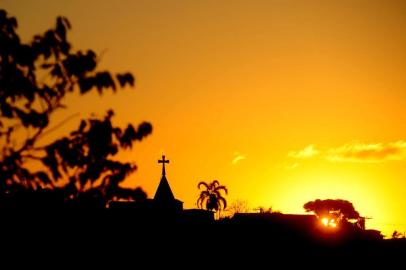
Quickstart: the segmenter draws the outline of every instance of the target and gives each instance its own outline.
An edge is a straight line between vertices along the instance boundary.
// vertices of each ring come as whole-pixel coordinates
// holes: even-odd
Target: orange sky
[[[101,69],[133,72],[137,78],[136,89],[98,97],[95,93],[80,98],[72,96],[66,102],[70,109],[55,116],[55,122],[78,111],[83,118],[94,112],[101,116],[109,108],[116,110],[116,124],[137,123],[146,119],[154,125],[153,134],[130,151],[122,154],[121,159],[135,161],[140,169],[127,180],[129,186],[142,186],[152,197],[161,176],[157,161],[163,151],[171,161],[167,169],[168,178],[176,197],[184,201],[186,208],[194,207],[198,192],[196,183],[216,179],[229,187],[229,202],[238,199],[249,201],[251,206],[270,206],[283,212],[301,213],[304,202],[318,198],[340,198],[352,201],[361,214],[372,218],[366,225],[390,234],[394,229],[406,231],[406,75],[406,1],[305,0],[231,1],[155,1],[151,0],[139,1],[126,0],[114,1],[45,0],[27,1],[0,0],[0,6],[19,19],[19,32],[25,40],[53,26],[56,16],[63,15],[69,18],[73,26],[70,38],[76,49],[93,49],[99,53],[104,52],[100,65]],[[69,123],[54,136],[59,136],[76,127],[78,118]]]

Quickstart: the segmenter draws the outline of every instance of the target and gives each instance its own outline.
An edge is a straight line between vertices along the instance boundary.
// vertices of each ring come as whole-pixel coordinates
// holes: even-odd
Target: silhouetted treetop
[[[0,199],[7,198],[18,192],[37,191],[41,189],[59,190],[65,200],[78,198],[86,193],[91,197],[99,196],[107,201],[117,197],[142,198],[146,195],[139,189],[124,189],[118,185],[136,168],[135,164],[119,161],[114,157],[120,149],[130,149],[135,141],[139,141],[152,132],[152,125],[145,122],[136,127],[131,124],[124,128],[114,126],[112,122],[113,111],[109,110],[103,119],[94,118],[82,120],[77,130],[46,145],[38,145],[38,141],[46,134],[52,131],[55,127],[49,128],[50,117],[55,111],[67,107],[62,103],[67,94],[75,92],[80,95],[95,90],[100,94],[109,90],[113,91],[126,86],[134,86],[135,79],[131,73],[113,74],[109,71],[97,71],[98,55],[92,50],[74,51],[67,38],[71,25],[66,17],[57,17],[55,26],[41,35],[36,35],[30,43],[23,43],[16,31],[18,26],[16,18],[9,16],[5,10],[0,10],[0,174]],[[27,164],[33,161],[42,164],[42,168],[35,171]]]
[[[198,200],[197,199],[197,204],[199,208],[205,208],[211,211],[219,211],[226,208],[227,204],[226,199],[222,196],[221,191],[225,192],[226,195],[228,192],[227,188],[223,185],[220,185],[219,180],[214,180],[213,182],[207,183],[203,181],[199,182],[197,186],[199,190],[202,186],[204,189],[200,193]]]
[[[332,214],[341,216],[342,218],[349,219],[356,219],[361,218],[359,214],[355,209],[352,203],[346,200],[338,199],[328,199],[324,200],[316,199],[318,200],[308,202],[303,205],[304,209],[308,212],[314,212],[318,216],[327,216]]]

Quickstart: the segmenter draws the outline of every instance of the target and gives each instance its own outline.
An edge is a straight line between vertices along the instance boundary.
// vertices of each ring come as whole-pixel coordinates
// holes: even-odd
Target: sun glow
[[[322,217],[321,222],[324,226],[328,226],[329,224],[329,219],[327,218],[323,218]]]
[[[337,226],[337,224],[335,220],[333,219],[331,219],[327,217],[324,217],[320,219],[321,222],[323,226],[331,228],[336,228]]]

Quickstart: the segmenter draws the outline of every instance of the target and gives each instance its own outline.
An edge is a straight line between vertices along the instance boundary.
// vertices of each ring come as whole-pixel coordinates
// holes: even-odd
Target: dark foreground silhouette
[[[163,156],[161,180],[153,199],[142,198],[136,201],[111,201],[106,209],[104,202],[95,197],[85,197],[81,200],[63,200],[54,189],[50,190],[25,191],[18,196],[4,197],[0,201],[0,211],[2,239],[7,247],[15,247],[31,252],[44,250],[38,249],[38,245],[44,245],[54,251],[66,249],[74,250],[81,254],[107,252],[107,257],[117,255],[121,258],[125,254],[129,253],[131,257],[140,260],[151,257],[150,263],[160,262],[161,256],[168,256],[177,262],[187,262],[183,258],[192,258],[199,261],[203,255],[212,262],[238,266],[243,262],[251,263],[256,262],[299,262],[303,265],[322,266],[320,262],[325,262],[345,265],[350,262],[357,262],[362,265],[373,265],[377,262],[396,262],[406,254],[406,239],[384,240],[378,230],[366,230],[362,224],[349,222],[352,218],[359,218],[359,214],[342,216],[336,214],[343,213],[354,213],[352,204],[343,200],[316,200],[315,203],[324,207],[308,208],[317,215],[296,215],[276,213],[256,213],[236,214],[231,218],[215,220],[213,211],[198,209],[183,209],[183,203],[173,195],[166,175],[165,166],[167,160]],[[334,226],[323,224],[321,217],[328,215],[340,222]],[[349,206],[350,211],[341,211],[342,205]]]
[[[406,251],[406,239],[387,240],[359,232],[342,230],[330,231],[320,226],[310,227],[310,223],[306,225],[302,222],[288,222],[290,215],[271,214],[244,216],[237,215],[233,218],[216,221],[210,219],[210,215],[205,218],[197,219],[193,217],[196,213],[190,212],[185,215],[177,215],[143,216],[137,215],[130,209],[106,209],[98,211],[91,210],[73,211],[15,211],[2,214],[3,245],[8,240],[11,245],[24,246],[24,250],[37,251],[38,245],[46,243],[46,247],[72,249],[81,254],[90,254],[91,252],[108,251],[109,256],[122,256],[129,253],[134,259],[141,260],[146,256],[158,259],[162,256],[173,256],[174,261],[178,256],[193,258],[206,256],[218,261],[234,264],[245,261],[267,260],[276,261],[286,258],[305,260],[306,263],[321,261],[355,261],[364,264],[371,264],[378,262],[393,261],[403,257]]]

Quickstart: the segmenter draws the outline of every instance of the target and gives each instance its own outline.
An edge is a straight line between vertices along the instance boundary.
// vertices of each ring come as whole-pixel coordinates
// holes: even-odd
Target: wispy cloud
[[[300,159],[310,158],[315,156],[319,154],[319,150],[316,149],[314,145],[309,145],[304,148],[304,149],[297,151],[292,151],[288,153],[288,156],[293,158]]]
[[[235,165],[242,160],[246,159],[246,156],[237,152],[235,152],[234,155],[234,157],[231,163],[234,165]]]
[[[338,147],[327,149],[318,149],[313,145],[307,145],[304,149],[297,151],[292,151],[288,153],[288,157],[298,159],[307,159],[319,156],[328,161],[333,162],[352,162],[375,163],[394,160],[402,160],[406,161],[406,140],[398,140],[400,141],[373,143],[351,142]],[[291,164],[294,168],[299,165],[294,163]]]
[[[341,146],[337,148],[333,148],[327,151],[326,156],[327,160],[334,162],[381,162],[389,160],[406,160],[406,141],[400,140],[400,141],[385,143],[369,143],[371,144],[364,143],[354,142]]]
[[[286,164],[284,165],[284,169],[289,170],[293,170],[297,168],[298,166],[299,168],[299,163],[294,163],[290,164]]]

